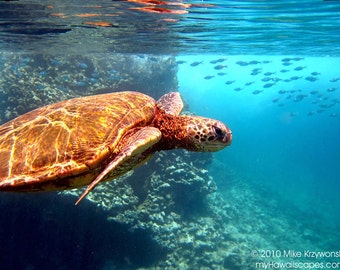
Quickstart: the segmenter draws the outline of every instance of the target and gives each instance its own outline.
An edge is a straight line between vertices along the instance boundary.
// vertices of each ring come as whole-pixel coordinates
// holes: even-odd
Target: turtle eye
[[[224,137],[225,133],[218,127],[214,125],[212,127],[215,135],[218,137]]]

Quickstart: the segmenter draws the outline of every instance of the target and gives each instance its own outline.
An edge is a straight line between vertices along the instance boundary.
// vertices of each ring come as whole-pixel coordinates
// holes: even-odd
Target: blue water
[[[340,128],[340,118],[339,99],[340,81],[332,82],[332,79],[339,77],[340,58],[306,57],[288,67],[284,66],[282,60],[292,56],[255,56],[243,55],[237,56],[216,55],[180,57],[185,63],[180,65],[179,74],[180,90],[188,101],[193,112],[218,118],[229,124],[233,131],[234,140],[229,150],[215,154],[216,158],[228,168],[235,170],[251,181],[265,187],[307,211],[323,213],[328,222],[336,227],[340,225],[340,204],[339,200],[340,190],[339,179],[340,146],[338,139]],[[223,71],[226,75],[217,75],[221,70],[213,69],[217,64],[211,64],[210,60],[225,58]],[[237,65],[239,61],[249,62],[253,60],[271,62],[244,66]],[[271,82],[277,80],[274,85],[268,88],[263,87],[267,82],[263,82],[262,78],[272,78]],[[305,79],[313,72],[317,72],[317,80],[312,82]],[[198,67],[189,66],[193,61],[203,61]],[[220,185],[228,185],[228,179],[220,179]],[[250,73],[257,68],[262,70],[256,75]],[[283,81],[297,75],[298,80]],[[305,68],[299,72],[293,69],[301,66]],[[262,75],[267,72],[274,73],[269,76]],[[204,79],[208,75],[215,76],[210,79]],[[235,81],[227,86],[226,81]],[[254,94],[257,89],[264,92]],[[330,107],[323,110],[324,105]],[[253,83],[247,86],[248,81]],[[286,93],[280,94],[283,89]],[[317,90],[316,94],[310,93]]]
[[[0,269],[140,269],[225,269],[238,270],[257,269],[252,251],[267,252],[260,260],[279,262],[306,261],[315,263],[338,262],[332,269],[338,269],[340,254],[320,259],[304,257],[280,256],[287,251],[339,251],[340,235],[340,32],[340,1],[285,1],[197,1],[161,3],[142,1],[62,1],[54,2],[37,0],[33,1],[0,1],[0,124],[37,107],[71,97],[125,90],[141,91],[157,98],[165,91],[179,91],[185,103],[185,112],[218,119],[226,123],[233,131],[233,143],[223,151],[193,157],[188,164],[209,164],[201,170],[205,183],[216,183],[217,189],[213,194],[194,197],[203,178],[187,190],[172,186],[168,193],[155,195],[156,188],[146,181],[157,173],[163,174],[158,164],[150,162],[135,173],[144,184],[132,186],[142,194],[129,190],[104,202],[127,203],[121,208],[106,208],[88,200],[74,208],[75,194],[44,193],[22,194],[0,193]],[[151,197],[168,202],[161,210],[153,205],[145,213],[133,203],[137,196],[140,201]],[[184,152],[175,152],[166,159],[175,169],[183,165],[177,163],[176,156],[185,157]],[[172,190],[183,204],[173,205]],[[97,187],[97,194],[109,192],[104,188]],[[168,182],[172,184],[183,180],[179,177]],[[133,176],[126,181],[128,186],[135,180]],[[148,197],[137,188],[147,190]],[[155,162],[163,157],[156,155]],[[115,220],[118,215],[123,221]],[[309,269],[323,269],[316,266]]]

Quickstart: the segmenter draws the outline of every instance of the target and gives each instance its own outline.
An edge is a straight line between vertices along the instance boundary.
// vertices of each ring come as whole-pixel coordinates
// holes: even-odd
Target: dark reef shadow
[[[135,269],[141,267],[149,267],[155,264],[164,257],[166,251],[161,249],[150,237],[147,231],[137,231],[131,232],[127,226],[107,220],[107,213],[84,199],[78,206],[74,206],[75,197],[59,196],[55,193],[16,194],[8,193],[0,193],[0,259],[1,269],[98,269]]]

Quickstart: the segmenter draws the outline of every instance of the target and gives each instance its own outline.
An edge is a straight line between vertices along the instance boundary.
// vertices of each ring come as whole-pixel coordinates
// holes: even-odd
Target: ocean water
[[[199,67],[190,67],[193,57],[180,57],[188,61],[179,67],[179,78],[180,90],[190,105],[190,109],[198,114],[207,114],[225,121],[232,127],[235,138],[233,145],[228,151],[216,153],[216,157],[227,160],[226,166],[235,166],[252,174],[255,179],[264,183],[276,185],[285,194],[292,186],[296,186],[296,192],[304,193],[303,191],[319,192],[321,201],[334,197],[335,206],[338,193],[336,191],[339,172],[339,146],[336,142],[337,132],[340,128],[339,115],[339,94],[337,90],[340,83],[332,81],[338,77],[339,58],[305,57],[298,61],[292,61],[292,65],[286,68],[282,65],[289,56],[225,56],[214,55],[201,57],[202,63]],[[219,71],[209,61],[220,58],[225,58],[223,75],[218,75]],[[254,61],[261,62],[255,65],[239,66],[240,61],[249,62]],[[260,69],[259,73],[254,76],[253,69]],[[228,155],[232,155],[236,158],[229,161]],[[296,67],[303,67],[302,71],[295,71]],[[268,76],[263,75],[268,72],[272,74]],[[214,76],[211,80],[205,76]],[[318,74],[312,77],[311,73]]]
[[[129,90],[141,91],[157,99],[166,92],[179,91],[185,103],[184,112],[218,119],[226,123],[233,131],[233,143],[223,151],[212,153],[190,153],[180,150],[156,153],[155,157],[126,177],[99,186],[77,206],[73,206],[82,190],[39,193],[0,193],[0,269],[232,269],[340,269],[340,55],[340,1],[187,1],[88,1],[76,1],[0,1],[0,119],[2,124],[33,109],[62,100],[82,96]]]
[[[339,94],[335,89],[339,88],[338,76],[340,59],[335,57],[330,58],[306,56],[298,60],[291,60],[288,68],[283,64],[293,56],[266,56],[244,55],[233,56],[219,55],[208,55],[201,58],[182,56],[180,61],[187,61],[179,67],[179,78],[180,90],[190,105],[190,109],[198,114],[207,114],[227,122],[232,128],[234,138],[232,148],[215,154],[217,160],[229,170],[234,170],[256,186],[261,186],[269,192],[277,195],[298,208],[311,214],[318,213],[325,217],[328,225],[337,227],[339,223],[339,182],[340,169],[338,165],[340,159],[339,144],[335,142],[340,129],[339,112]],[[209,63],[217,59],[224,59],[223,75],[217,75],[221,71],[216,69],[216,64]],[[228,186],[228,179],[221,178],[220,186]],[[198,60],[203,62],[194,68],[189,64]],[[244,64],[252,61],[257,64]]]

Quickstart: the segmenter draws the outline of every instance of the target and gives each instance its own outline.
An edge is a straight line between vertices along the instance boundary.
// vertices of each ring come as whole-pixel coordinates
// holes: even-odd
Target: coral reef
[[[160,152],[147,164],[122,177],[99,186],[87,196],[90,201],[106,211],[108,220],[126,225],[132,230],[144,230],[167,254],[156,264],[155,269],[176,269],[211,268],[216,269],[228,267],[232,269],[242,265],[242,269],[246,269],[247,262],[239,256],[244,253],[240,239],[234,227],[228,222],[235,211],[216,192],[216,185],[206,168],[212,162],[212,154],[192,153],[182,150],[166,152]],[[79,196],[83,190],[62,191],[61,194]]]
[[[257,262],[268,262],[271,258],[262,258],[252,255],[252,250],[285,250],[290,249],[303,250],[307,247],[316,251],[315,242],[316,237],[315,228],[319,225],[307,226],[295,222],[291,215],[297,210],[283,209],[272,196],[267,195],[265,190],[254,189],[247,180],[239,177],[239,173],[226,170],[220,170],[220,179],[228,182],[228,188],[216,192],[216,184],[207,168],[214,169],[221,169],[212,158],[211,154],[194,153],[181,150],[157,153],[147,164],[122,177],[100,185],[88,195],[87,200],[106,213],[107,220],[115,224],[123,224],[128,227],[131,232],[142,231],[151,238],[163,254],[151,267],[141,268],[137,265],[132,265],[130,269],[246,269],[254,269]],[[83,190],[61,191],[61,196],[79,196]],[[275,261],[282,261],[287,258],[282,258]]]
[[[97,55],[84,56],[76,55],[69,56],[34,54],[21,54],[1,53],[0,58],[0,66],[2,70],[0,77],[0,104],[2,108],[0,115],[0,122],[2,123],[36,108],[65,99],[81,96],[128,90],[147,93],[157,99],[166,92],[177,91],[177,66],[173,57],[167,56],[129,55],[116,54],[109,57],[101,57]]]

